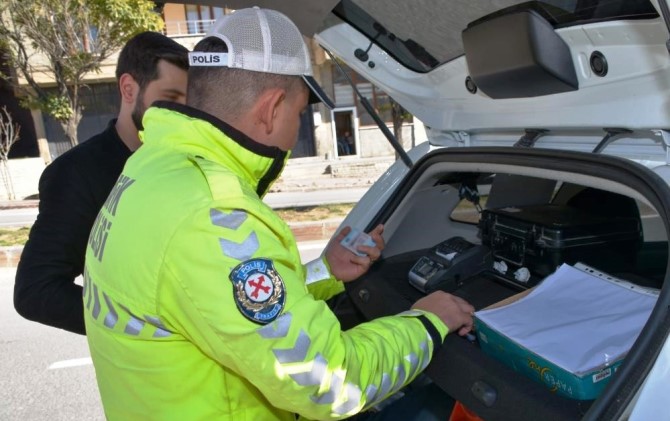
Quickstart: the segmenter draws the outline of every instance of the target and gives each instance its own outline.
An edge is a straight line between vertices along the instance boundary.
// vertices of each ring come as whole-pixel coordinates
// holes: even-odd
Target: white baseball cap
[[[301,76],[310,90],[309,103],[323,102],[330,110],[335,106],[313,77],[313,72],[308,48],[298,28],[287,16],[274,10],[255,7],[236,11],[218,19],[212,26],[205,37],[213,36],[223,41],[227,45],[228,53],[194,51],[189,53],[189,66],[218,66],[283,75]]]

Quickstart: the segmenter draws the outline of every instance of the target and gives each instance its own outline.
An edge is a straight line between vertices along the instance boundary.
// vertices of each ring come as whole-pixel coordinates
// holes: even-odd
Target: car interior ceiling
[[[628,186],[608,179],[566,171],[485,163],[450,163],[433,164],[419,175],[384,219],[386,245],[381,260],[363,277],[348,287],[348,291],[366,320],[407,310],[415,301],[433,290],[443,290],[462,297],[470,302],[479,310],[537,285],[562,263],[584,263],[597,270],[646,288],[661,288],[667,267],[668,246],[664,224],[656,211],[643,196]],[[430,365],[428,372],[438,385],[487,420],[506,419],[531,419],[556,420],[578,419],[587,411],[593,400],[576,400],[558,396],[543,385],[522,375],[479,351],[477,344],[451,334],[448,339],[449,354]],[[420,260],[441,247],[471,251],[471,257],[450,267],[459,273],[429,285],[428,277],[413,275]],[[523,250],[539,246],[531,241],[519,247],[521,239],[505,227],[505,219],[543,227],[557,234],[556,243],[533,256],[523,255]],[[483,377],[494,385],[498,398],[496,405],[488,406],[471,390]],[[512,272],[502,273],[494,268],[497,261],[503,261],[514,270],[523,266],[530,268],[529,278],[522,280],[516,279]],[[571,232],[578,233],[574,238],[594,238],[592,243],[573,239]],[[412,275],[420,280],[419,287],[411,280]]]
[[[489,1],[477,0],[450,0],[448,8],[435,1],[424,1],[419,5],[406,2],[381,2],[377,0],[341,0],[333,10],[334,14],[363,33],[406,67],[418,72],[426,72],[463,54],[465,49],[461,39],[461,33],[466,27],[463,23],[480,24],[487,20],[526,11],[535,12],[555,28],[559,28],[573,25],[622,19],[656,19],[659,15],[650,0],[548,0],[540,1],[506,0]],[[508,37],[509,27],[493,35],[497,37]],[[418,31],[414,28],[431,28],[426,31]],[[384,34],[380,36],[379,27],[384,27]],[[514,77],[510,80],[514,85]],[[361,45],[362,50],[367,46]]]

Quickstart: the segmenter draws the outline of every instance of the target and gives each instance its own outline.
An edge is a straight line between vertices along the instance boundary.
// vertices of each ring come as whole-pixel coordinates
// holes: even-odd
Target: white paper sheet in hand
[[[657,300],[657,295],[626,282],[613,282],[564,264],[526,296],[507,306],[477,312],[476,316],[487,325],[528,349],[572,373],[581,374],[621,359],[628,352],[648,318]]]

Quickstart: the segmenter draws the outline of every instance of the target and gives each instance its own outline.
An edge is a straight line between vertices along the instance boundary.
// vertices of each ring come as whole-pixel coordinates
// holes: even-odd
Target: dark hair
[[[267,88],[278,87],[291,91],[304,84],[299,76],[291,76],[244,70],[225,67],[210,66],[191,66],[188,73],[187,104],[213,114],[228,117],[234,117],[246,112],[249,108]],[[197,43],[193,50],[207,52],[228,52],[227,45],[217,37],[206,37]]]
[[[144,89],[148,83],[158,78],[158,61],[164,60],[184,70],[188,70],[188,50],[183,46],[172,39],[160,33],[148,31],[137,34],[128,41],[120,52],[116,69],[117,82],[124,73],[128,73],[133,77],[140,87],[140,89]]]

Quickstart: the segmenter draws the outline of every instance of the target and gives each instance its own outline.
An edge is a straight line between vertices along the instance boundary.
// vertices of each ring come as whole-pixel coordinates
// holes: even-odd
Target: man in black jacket
[[[44,170],[39,183],[39,213],[23,251],[17,270],[14,293],[14,305],[18,313],[27,319],[85,335],[81,286],[75,284],[75,278],[82,274],[86,246],[95,218],[120,174],[128,157],[141,145],[138,132],[142,129],[142,117],[146,109],[157,99],[185,103],[188,62],[188,50],[173,40],[156,32],[144,32],[129,40],[119,55],[116,71],[121,100],[118,118],[111,121],[103,132],[78,145],[55,160]]]

